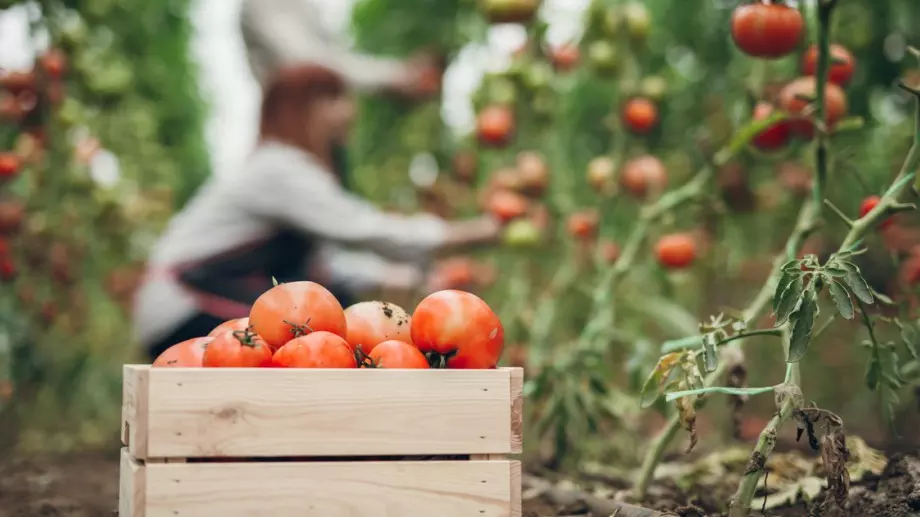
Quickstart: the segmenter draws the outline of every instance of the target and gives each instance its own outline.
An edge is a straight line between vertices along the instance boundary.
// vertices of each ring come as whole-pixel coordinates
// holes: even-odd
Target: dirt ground
[[[19,457],[0,459],[0,517],[117,517],[118,452],[97,453]],[[846,510],[809,511],[804,504],[768,511],[768,516],[785,517],[816,515],[864,517],[920,517],[920,460],[915,456],[895,455],[883,473],[853,484]],[[662,496],[656,509],[675,512],[682,517],[697,517],[717,515],[713,509],[721,504],[717,495],[710,493],[708,498],[690,496],[673,486],[662,486],[658,491]],[[576,496],[565,502],[552,502],[544,495],[524,501],[524,517],[589,516],[608,517],[590,513],[590,506]],[[754,511],[755,516],[764,515]]]

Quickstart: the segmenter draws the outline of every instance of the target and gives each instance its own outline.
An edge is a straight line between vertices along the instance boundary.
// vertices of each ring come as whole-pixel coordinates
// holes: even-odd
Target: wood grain
[[[516,461],[404,461],[396,462],[267,463],[263,462],[156,464],[146,466],[147,488],[144,517],[286,517],[505,517],[520,516],[519,499],[514,509],[514,484],[521,481],[513,479]]]
[[[122,443],[127,445],[132,456],[138,459],[143,459],[147,458],[148,396],[150,367],[139,367],[126,364],[123,368],[122,434]]]
[[[127,448],[121,450],[119,489],[119,517],[146,517],[144,512],[146,505],[145,497],[146,489],[145,467],[133,458]]]
[[[143,366],[126,366],[126,383],[126,421],[132,430],[128,445],[137,458],[319,456],[445,455],[450,454],[506,454],[520,452],[522,395],[511,392],[523,384],[520,368],[485,370],[369,370],[221,369],[154,368]],[[146,422],[143,445],[136,443],[143,436],[133,429]]]
[[[524,373],[523,368],[509,368],[510,378],[511,416],[511,453],[518,454],[522,453],[523,449],[523,411],[524,397],[523,393],[524,383]]]

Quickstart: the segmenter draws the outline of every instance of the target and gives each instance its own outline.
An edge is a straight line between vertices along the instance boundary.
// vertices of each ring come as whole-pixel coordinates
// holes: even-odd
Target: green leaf
[[[786,273],[797,273],[801,274],[801,264],[799,259],[792,259],[783,264],[780,269]]]
[[[795,312],[791,318],[793,326],[793,330],[790,338],[788,362],[792,363],[800,361],[807,351],[810,343],[815,319],[818,312],[818,308],[815,295],[813,291],[808,291],[802,298],[802,302],[799,309]]]
[[[701,348],[703,345],[703,340],[702,336],[696,335],[667,341],[662,344],[661,349],[661,353],[667,353],[689,349]]]
[[[841,266],[848,272],[845,278],[846,283],[857,298],[864,303],[871,304],[875,302],[869,286],[866,281],[862,276],[858,266],[850,262],[840,262]]]
[[[797,271],[784,271],[777,285],[773,299],[773,310],[775,314],[778,309],[782,294],[796,279],[801,277],[801,271],[795,270]]]
[[[788,285],[782,293],[778,295],[780,299],[776,313],[776,327],[780,326],[786,323],[791,315],[798,309],[804,290],[804,283],[802,278],[798,276],[793,282]]]
[[[887,305],[892,306],[897,305],[891,298],[884,294],[877,291],[870,286],[871,293],[873,294],[876,299],[883,303]]]
[[[854,307],[847,290],[842,283],[835,281],[829,285],[829,290],[835,305],[840,315],[847,319],[852,319],[855,314]]]
[[[666,401],[671,402],[677,399],[689,396],[700,395],[708,393],[721,393],[731,395],[757,395],[773,391],[774,387],[769,387],[746,388],[726,387],[710,387],[687,390],[668,393],[666,396]]]
[[[920,332],[915,324],[909,322],[909,324],[902,326],[900,335],[903,343],[904,343],[910,354],[915,360],[920,360]]]
[[[865,377],[866,384],[869,389],[873,391],[877,389],[881,372],[881,365],[874,353],[870,358]]]

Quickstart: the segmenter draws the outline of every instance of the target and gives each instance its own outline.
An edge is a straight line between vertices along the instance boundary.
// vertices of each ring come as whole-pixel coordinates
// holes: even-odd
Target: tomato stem
[[[311,318],[307,318],[309,319],[303,324],[299,324],[291,322],[287,320],[283,320],[283,322],[291,327],[290,330],[294,338],[301,337],[315,331],[309,325]]]
[[[239,341],[242,346],[247,346],[252,348],[256,348],[261,345],[253,339],[258,335],[251,331],[251,327],[247,327],[247,329],[241,330],[236,330],[232,331],[235,338]]]

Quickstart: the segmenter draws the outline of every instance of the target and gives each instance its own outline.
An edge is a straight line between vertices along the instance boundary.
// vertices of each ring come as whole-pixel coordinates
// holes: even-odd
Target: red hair
[[[314,149],[315,145],[310,139],[307,117],[318,100],[340,97],[346,93],[347,89],[343,78],[328,68],[314,65],[305,65],[281,70],[268,84],[263,93],[261,109],[260,136],[262,140],[270,138],[298,147],[328,161],[330,149]]]

